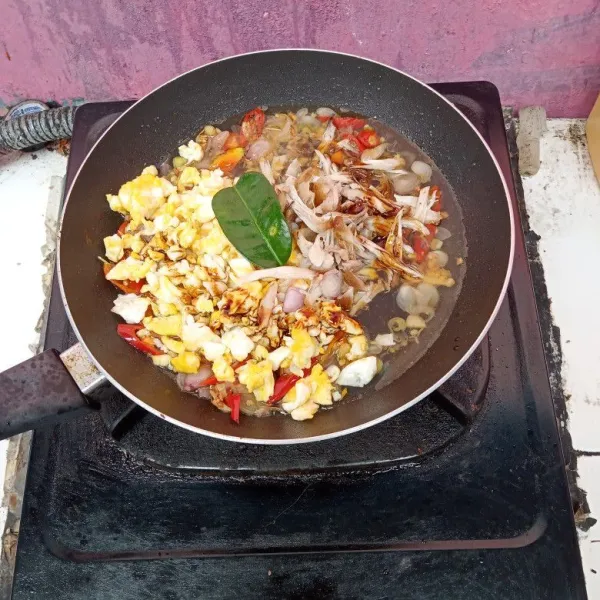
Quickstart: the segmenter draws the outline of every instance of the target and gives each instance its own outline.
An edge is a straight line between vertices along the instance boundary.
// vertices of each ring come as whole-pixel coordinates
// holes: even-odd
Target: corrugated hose
[[[71,137],[73,129],[73,120],[76,107],[61,107],[42,111],[7,120],[0,121],[0,153],[10,150],[21,150],[55,140]]]

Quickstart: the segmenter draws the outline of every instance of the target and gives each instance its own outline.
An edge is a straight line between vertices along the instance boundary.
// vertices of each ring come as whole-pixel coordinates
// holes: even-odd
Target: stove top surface
[[[528,265],[521,233],[518,229],[514,269],[507,297],[487,337],[466,364],[439,390],[409,410],[370,429],[330,441],[286,447],[240,445],[200,436],[153,417],[109,387],[98,412],[35,434],[21,526],[13,598],[56,598],[58,592],[63,599],[96,598],[331,598],[585,598],[584,582]],[[510,183],[511,167],[498,91],[487,82],[436,85],[476,126],[489,143]],[[100,133],[131,103],[115,102],[83,105],[77,112],[67,176],[68,183]],[[74,342],[55,280],[46,330],[46,346],[63,350]],[[518,198],[511,185],[515,214],[519,214]]]

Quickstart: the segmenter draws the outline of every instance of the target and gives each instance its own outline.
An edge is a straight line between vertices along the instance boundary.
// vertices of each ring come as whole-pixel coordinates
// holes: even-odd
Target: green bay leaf
[[[212,198],[212,207],[216,217],[225,235],[236,249],[251,262],[260,267],[267,268],[285,265],[290,257],[292,246],[291,235],[273,186],[261,173],[250,172],[242,175],[235,186],[221,190]]]

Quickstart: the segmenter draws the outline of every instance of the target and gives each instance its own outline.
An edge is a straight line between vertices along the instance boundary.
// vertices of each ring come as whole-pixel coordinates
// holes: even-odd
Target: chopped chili
[[[227,138],[223,147],[226,151],[227,150],[235,148],[244,147],[247,145],[247,141],[243,134],[238,134],[231,132]]]
[[[416,259],[417,263],[422,263],[424,260],[430,249],[429,244],[425,237],[420,234],[416,234],[413,239],[413,248],[416,254]]]
[[[265,119],[265,112],[260,108],[255,108],[247,113],[244,117],[241,124],[241,132],[245,139],[249,142],[256,140],[261,136],[264,127]]]
[[[345,156],[342,150],[337,150],[337,151],[333,153],[330,157],[333,163],[340,165],[343,165],[344,163]]]
[[[426,226],[429,231],[429,233],[425,238],[430,245],[431,242],[434,238],[437,232],[437,226],[433,224],[427,224]]]
[[[231,411],[230,416],[235,423],[239,424],[240,414],[241,394],[231,393],[224,399],[225,404],[229,407]]]
[[[333,123],[337,129],[341,129],[347,127],[358,130],[363,128],[366,123],[364,119],[353,117],[341,117],[333,117]]]
[[[126,294],[140,294],[142,288],[146,283],[146,279],[141,279],[137,282],[129,280],[106,280],[111,283],[117,288],[122,291]],[[105,278],[108,273],[112,269],[114,265],[107,263],[103,263],[103,270]]]
[[[365,147],[356,136],[348,133],[341,135],[341,139],[345,139],[349,140],[356,148],[356,151],[358,154],[363,153],[361,152],[365,150]]]
[[[215,385],[219,382],[215,376],[211,376],[201,382],[199,386],[200,387]],[[248,362],[249,358],[245,360],[236,362],[232,364],[233,371],[235,371]]]
[[[271,405],[276,403],[284,397],[295,385],[302,377],[290,373],[281,376],[275,381],[273,395],[268,399],[267,404]],[[303,370],[303,377],[309,376],[314,365],[318,362],[318,358],[314,357],[311,361],[311,366]]]
[[[244,152],[243,148],[237,147],[236,148],[232,148],[214,158],[211,164],[211,168],[220,168],[224,173],[228,173],[233,170],[243,157],[244,156]]]
[[[380,138],[374,130],[370,129],[363,129],[359,134],[358,132],[357,139],[367,148],[374,148],[380,144]]]
[[[138,324],[119,324],[117,327],[117,331],[118,335],[136,349],[147,354],[156,355],[163,354],[154,344],[151,338],[145,338],[141,339],[136,335],[139,330],[143,329],[143,326]]]
[[[275,381],[274,390],[272,396],[268,399],[267,404],[271,405],[274,404],[283,398],[295,385],[302,377],[292,374],[287,374],[282,376],[281,376]]]

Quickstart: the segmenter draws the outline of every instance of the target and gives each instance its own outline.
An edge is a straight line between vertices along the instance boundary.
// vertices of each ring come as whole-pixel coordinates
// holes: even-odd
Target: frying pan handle
[[[91,410],[93,406],[84,394],[92,391],[105,380],[104,376],[98,371],[81,345],[77,344],[60,355],[56,350],[47,350],[15,366],[0,374],[0,440],[30,429],[54,424],[60,420],[78,415],[85,411]]]

